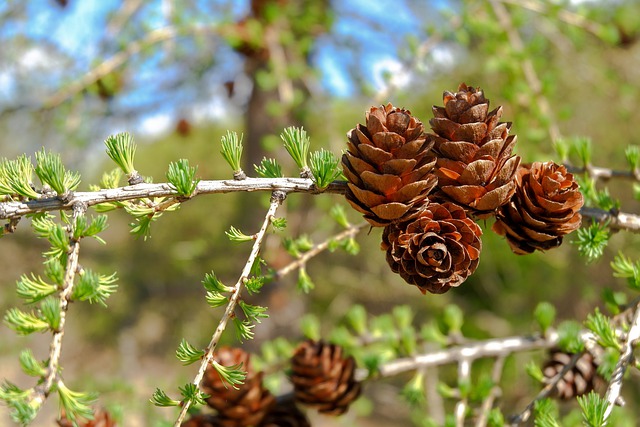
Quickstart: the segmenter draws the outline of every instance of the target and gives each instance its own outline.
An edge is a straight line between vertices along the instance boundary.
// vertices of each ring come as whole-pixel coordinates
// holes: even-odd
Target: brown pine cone
[[[583,197],[572,174],[567,172],[566,167],[550,162],[543,163],[537,162],[528,167],[520,167],[516,176],[516,192],[509,203],[500,208],[496,213],[496,221],[493,226],[493,230],[498,234],[506,237],[512,251],[518,254],[524,254],[533,253],[536,249],[542,251],[559,246],[562,242],[563,236],[577,229],[581,223],[581,216],[579,211],[583,204]]]
[[[260,425],[260,427],[311,427],[311,424],[305,414],[296,406],[294,402],[289,401],[279,403],[267,414]]]
[[[433,202],[427,205],[416,218],[409,221],[384,227],[381,248],[387,252],[386,259],[392,270],[397,273],[410,284],[416,285],[423,294],[427,292],[438,294],[446,292],[452,287],[457,287],[477,269],[482,244],[481,240],[482,230],[473,220],[469,218],[463,208],[450,202],[439,203]]]
[[[294,393],[296,401],[316,408],[321,413],[332,415],[340,415],[347,411],[348,407],[360,395],[361,385],[355,379],[355,360],[351,357],[344,357],[342,348],[336,345],[308,340],[299,345],[292,358],[292,371],[291,378],[294,388]]]
[[[553,396],[563,400],[568,400],[588,393],[594,389],[597,378],[597,365],[591,353],[586,351],[578,359],[574,367],[567,371],[563,378],[558,381],[556,386],[553,391]],[[572,360],[573,354],[564,352],[558,349],[555,349],[550,352],[549,358],[545,363],[543,367],[543,373],[547,382],[560,373],[565,366]]]
[[[182,422],[181,427],[221,427],[223,426],[220,422],[219,418],[213,415],[203,414],[192,416],[192,417],[183,423]]]
[[[228,427],[238,427],[257,426],[275,404],[275,398],[262,384],[263,372],[253,372],[250,362],[250,355],[239,348],[222,347],[215,353],[215,361],[226,367],[242,364],[242,369],[247,372],[244,383],[233,387],[223,381],[214,367],[210,365],[206,370],[201,387],[203,392],[210,395],[207,401],[208,405],[218,411],[218,420],[221,426]]]
[[[515,190],[514,176],[520,161],[519,157],[511,154],[517,139],[515,135],[508,136],[511,124],[499,122],[502,114],[502,106],[489,112],[489,102],[480,88],[469,87],[463,83],[459,87],[457,93],[443,92],[444,107],[433,106],[434,118],[429,121],[435,134],[428,134],[426,139],[434,144],[433,151],[437,154],[436,173],[438,180],[438,188],[454,202],[472,211],[474,215],[484,217],[509,200]]]
[[[94,411],[94,418],[91,420],[84,420],[84,422],[77,422],[77,427],[116,427],[117,423],[116,422],[107,411],[101,408],[99,408]],[[64,413],[63,413],[60,419],[57,420],[58,425],[61,427],[72,427],[74,426],[73,422],[66,417]]]
[[[342,157],[342,167],[348,182],[347,199],[354,208],[364,214],[365,219],[373,226],[384,226],[396,221],[409,219],[416,214],[415,204],[426,198],[437,182],[433,172],[435,159],[430,153],[430,149],[433,144],[425,140],[424,125],[407,110],[395,108],[389,103],[385,106],[371,108],[366,115],[366,125],[360,124],[348,133],[348,150]]]

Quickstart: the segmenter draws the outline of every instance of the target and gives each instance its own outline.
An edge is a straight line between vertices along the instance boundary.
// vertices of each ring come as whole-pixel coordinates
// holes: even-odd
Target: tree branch
[[[568,171],[574,174],[578,174],[587,173],[592,178],[597,180],[600,179],[605,181],[614,178],[618,178],[632,180],[640,182],[640,170],[625,171],[619,170],[615,170],[607,168],[588,165],[585,167],[577,167],[565,164]]]
[[[597,208],[583,207],[580,212],[584,218],[590,218],[601,224],[608,224],[608,227],[613,230],[623,230],[635,233],[640,233],[640,216],[638,215],[621,212],[617,212],[605,211]]]
[[[259,232],[255,236],[255,241],[249,256],[240,276],[235,284],[234,289],[226,308],[225,312],[213,334],[210,342],[197,374],[192,383],[199,387],[207,368],[210,364],[214,357],[214,353],[219,340],[229,321],[233,316],[234,310],[240,298],[240,294],[245,280],[249,278],[252,267],[258,255],[260,248],[268,227],[277,209],[282,203],[286,197],[286,193],[282,191],[274,191],[272,194],[271,203]],[[179,427],[184,419],[192,403],[191,400],[187,400],[182,407],[179,415],[173,427]]]
[[[636,343],[640,338],[640,305],[637,305],[635,311],[629,332],[625,341],[622,347],[622,351],[611,378],[606,394],[607,406],[603,420],[605,425],[619,397],[622,386],[623,378],[627,367],[633,358],[633,350]]]

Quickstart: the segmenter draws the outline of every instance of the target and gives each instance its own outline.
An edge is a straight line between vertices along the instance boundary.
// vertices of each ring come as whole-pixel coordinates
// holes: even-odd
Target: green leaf
[[[358,304],[354,304],[349,310],[346,315],[346,320],[348,324],[357,334],[362,335],[366,334],[367,328],[367,314],[366,310],[363,305]]]
[[[578,322],[572,321],[563,321],[558,327],[558,347],[564,351],[573,354],[582,352],[584,349],[584,343],[581,338],[581,326]]]
[[[608,404],[607,400],[592,390],[588,395],[580,396],[577,397],[578,402],[582,410],[583,420],[586,426],[591,427],[602,427],[606,425],[605,420],[605,414]]]
[[[555,319],[556,314],[556,310],[554,306],[547,302],[540,302],[536,307],[534,311],[534,316],[543,334],[544,334],[553,323]]]
[[[53,285],[46,282],[39,276],[35,276],[32,274],[30,278],[23,274],[17,282],[17,295],[22,298],[29,304],[37,302],[56,292],[58,288],[57,285]]]
[[[57,390],[61,405],[64,409],[67,418],[73,422],[79,417],[91,420],[93,417],[93,411],[91,407],[97,399],[97,395],[94,393],[88,393],[72,391],[68,388],[60,381],[57,384]]]
[[[205,350],[197,349],[186,341],[184,338],[181,342],[176,352],[176,358],[184,364],[184,365],[188,365],[194,363],[199,360],[205,355]]]
[[[610,288],[607,287],[602,290],[602,299],[608,311],[614,315],[616,315],[620,313],[622,307],[628,304],[628,298],[626,292],[615,292]]]
[[[320,189],[324,189],[335,180],[339,178],[341,173],[340,169],[338,167],[339,160],[331,152],[321,149],[322,150],[313,152],[310,157],[310,169],[317,187]]]
[[[606,224],[601,224],[594,222],[587,227],[584,227],[577,230],[577,240],[578,250],[581,255],[587,258],[587,262],[592,262],[601,257],[608,243],[610,236],[609,231]]]
[[[149,401],[156,406],[161,407],[166,407],[179,406],[181,405],[181,401],[176,400],[169,398],[167,394],[162,390],[157,387]]]
[[[614,272],[612,276],[627,279],[627,283],[632,290],[640,290],[640,262],[636,261],[635,263],[621,252],[620,251],[611,264],[610,264]]]
[[[596,335],[598,343],[603,347],[611,347],[620,350],[621,346],[616,337],[615,329],[610,318],[602,314],[598,308],[596,308],[594,313],[587,316],[587,319],[584,325]]]
[[[264,157],[259,165],[254,165],[254,169],[259,176],[263,178],[279,178],[283,177],[281,166],[277,163],[275,159],[268,158]]]
[[[304,293],[308,294],[312,290],[316,287],[315,286],[307,272],[306,271],[306,267],[302,266],[299,268],[299,272],[297,284],[297,288]]]
[[[49,323],[33,313],[26,313],[17,308],[10,308],[4,316],[4,321],[6,325],[15,331],[18,335],[28,335],[37,332],[43,332],[49,329]]]
[[[308,162],[308,156],[310,144],[310,139],[307,135],[306,131],[302,128],[292,127],[287,127],[280,136],[288,153],[293,159],[298,167],[301,171],[301,174],[309,170]]]
[[[414,314],[411,308],[407,305],[400,305],[394,307],[392,311],[392,315],[395,322],[398,330],[412,328],[412,323]]]
[[[340,245],[348,254],[353,256],[357,255],[360,251],[360,246],[357,242],[354,237],[349,237],[348,239],[344,239],[341,243]]]
[[[204,279],[202,282],[205,290],[213,292],[222,293],[229,293],[233,291],[233,288],[225,285],[216,277],[215,273],[211,272],[206,274]]]
[[[229,231],[225,232],[230,241],[235,242],[243,242],[255,240],[253,236],[249,236],[244,234],[233,226],[231,226]]]
[[[287,225],[287,221],[286,218],[277,218],[273,217],[275,218],[271,218],[271,223],[274,229],[278,231],[281,231],[285,229]]]
[[[122,132],[108,137],[105,141],[107,155],[115,162],[126,175],[132,176],[137,174],[133,164],[136,150],[136,146],[132,135],[126,132]]]
[[[227,162],[231,167],[235,175],[242,172],[241,165],[241,158],[243,150],[243,146],[242,142],[243,136],[239,137],[236,132],[227,131],[227,133],[221,137],[221,147],[222,145],[221,153]]]
[[[197,166],[191,167],[187,159],[181,159],[177,162],[171,162],[166,176],[168,181],[177,192],[179,196],[188,197],[192,196],[197,187],[197,185],[200,180],[195,178],[197,170]]]
[[[40,310],[42,317],[48,324],[51,330],[58,333],[61,319],[61,314],[60,299],[52,296],[51,296],[41,301],[40,306]]]
[[[462,310],[458,306],[453,304],[450,304],[445,307],[443,314],[443,322],[447,328],[448,334],[460,334],[463,323],[464,316]]]
[[[422,372],[418,371],[409,382],[408,381],[402,389],[400,394],[408,404],[412,407],[419,407],[425,403],[426,399],[425,399],[424,376]]]
[[[337,222],[340,226],[347,229],[350,225],[347,218],[345,210],[343,205],[336,204],[330,209],[329,213],[333,220]]]
[[[17,195],[33,199],[39,198],[40,194],[33,189],[32,181],[34,169],[30,158],[25,155],[21,155],[16,160],[8,160],[5,158],[0,159],[0,195]]]
[[[21,352],[19,357],[21,369],[28,375],[35,377],[43,377],[46,375],[47,371],[46,367],[34,357],[33,353],[30,349],[26,349]]]
[[[501,408],[493,408],[489,413],[487,422],[487,426],[490,427],[503,427],[505,426],[505,422],[504,417],[500,409]]]
[[[236,389],[240,389],[236,386],[243,384],[245,380],[247,373],[242,369],[243,367],[242,363],[227,367],[224,366],[217,362],[218,361],[213,360],[211,364],[215,369],[217,371],[225,386],[229,385]]]
[[[320,340],[321,336],[320,329],[320,322],[317,316],[310,314],[306,314],[301,318],[299,323],[302,334],[307,338],[316,341]]]
[[[633,171],[640,169],[640,146],[634,145],[629,145],[625,150],[625,156],[629,165],[630,169]]]
[[[54,154],[43,149],[35,153],[37,163],[35,172],[43,184],[48,184],[59,196],[76,189],[80,182],[80,175],[76,172],[66,171],[59,154]]]
[[[261,319],[270,317],[266,312],[267,308],[265,307],[248,304],[241,300],[237,302],[238,304],[249,321],[254,322],[261,323]]]
[[[534,362],[535,361],[530,360],[525,367],[525,369],[528,375],[535,380],[540,383],[542,383],[545,381],[545,377],[539,365]]]

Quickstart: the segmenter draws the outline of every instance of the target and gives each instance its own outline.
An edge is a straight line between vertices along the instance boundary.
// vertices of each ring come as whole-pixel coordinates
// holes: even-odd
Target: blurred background
[[[640,3],[636,0],[570,1],[522,0],[403,0],[370,2],[362,0],[6,0],[0,3],[0,156],[8,158],[46,148],[60,153],[67,167],[82,172],[81,191],[115,167],[104,154],[104,138],[128,130],[137,141],[136,168],[143,175],[163,183],[169,162],[184,158],[197,165],[200,179],[231,179],[231,172],[220,154],[220,138],[228,129],[244,134],[244,168],[249,175],[264,156],[277,158],[287,177],[299,174],[281,146],[279,135],[285,126],[305,126],[314,151],[323,147],[340,156],[347,131],[363,121],[369,106],[390,103],[408,109],[428,126],[432,105],[442,105],[442,91],[455,91],[461,82],[483,88],[493,107],[504,106],[503,121],[512,121],[523,162],[556,159],[553,140],[581,136],[592,139],[596,166],[625,169],[624,148],[640,142]],[[194,367],[182,367],[173,354],[182,337],[197,345],[206,345],[221,313],[206,306],[201,280],[211,270],[226,283],[234,283],[251,248],[229,242],[224,233],[232,224],[248,234],[256,232],[269,200],[265,193],[200,196],[154,222],[149,240],[136,239],[129,234],[131,218],[119,211],[110,213],[105,245],[89,240],[81,248],[81,263],[105,274],[118,271],[119,289],[106,308],[79,303],[72,306],[61,359],[67,384],[101,392],[101,403],[120,413],[125,426],[155,425],[175,414],[147,403],[156,386],[172,390],[194,377]],[[613,238],[602,260],[587,266],[568,237],[563,247],[548,253],[518,257],[484,224],[484,248],[479,269],[461,287],[446,294],[424,296],[390,271],[379,248],[380,230],[362,231],[356,238],[362,249],[356,257],[339,250],[321,254],[306,265],[316,288],[307,295],[297,290],[295,273],[267,286],[255,301],[268,306],[271,317],[256,327],[256,340],[242,344],[246,350],[259,351],[261,343],[280,336],[296,342],[302,335],[297,321],[306,313],[320,314],[327,336],[354,304],[363,304],[371,315],[389,312],[397,305],[411,305],[417,326],[438,319],[446,305],[456,304],[465,312],[464,335],[478,339],[531,333],[533,308],[543,300],[556,305],[560,318],[582,321],[600,302],[604,288],[623,289],[622,281],[612,278],[609,262],[620,248],[637,259],[639,238],[623,232]],[[342,230],[327,215],[334,204],[344,205],[353,224],[362,221],[341,196],[291,194],[279,214],[289,220],[286,231],[269,236],[263,256],[272,268],[281,268],[294,259],[282,248],[281,238],[306,235],[317,244]],[[419,425],[398,395],[405,378],[368,383],[364,398],[342,419],[314,417],[314,425]],[[0,242],[0,311],[22,303],[15,294],[15,280],[30,271],[41,275],[45,243],[34,238],[26,220]],[[50,336],[18,337],[3,324],[0,328],[0,376],[27,387],[31,380],[20,372],[17,356],[22,348],[30,347],[38,357],[46,357]],[[523,373],[522,365],[537,354],[525,354],[507,359],[501,404],[507,413],[523,409],[538,389]],[[610,192],[621,199],[621,211],[638,212],[629,181],[609,183]],[[49,401],[35,425],[53,425],[58,405]],[[624,392],[640,392],[639,382],[628,381]],[[0,426],[9,424],[6,408],[0,406]],[[233,331],[226,332],[224,342],[237,344]]]

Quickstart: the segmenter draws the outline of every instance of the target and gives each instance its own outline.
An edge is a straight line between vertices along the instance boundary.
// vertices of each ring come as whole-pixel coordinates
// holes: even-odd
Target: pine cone
[[[202,391],[211,396],[207,400],[208,405],[217,410],[220,425],[226,427],[258,426],[264,417],[275,404],[275,398],[262,384],[263,372],[253,372],[250,362],[250,355],[239,348],[222,347],[216,353],[215,360],[222,365],[228,367],[242,363],[242,369],[248,372],[243,385],[236,385],[237,389],[223,382],[215,368],[211,365],[207,368],[202,383]]]
[[[192,416],[192,417],[183,423],[182,422],[181,427],[221,427],[223,426],[220,422],[219,418],[213,415],[203,414]]]
[[[77,425],[79,427],[115,427],[117,426],[116,422],[107,411],[101,408],[99,408],[94,411],[94,418],[91,420],[84,420],[84,422],[78,422]],[[72,421],[68,419],[63,412],[60,419],[57,420],[58,425],[61,427],[73,427],[74,425]]]
[[[294,402],[288,402],[279,403],[266,415],[259,427],[311,427],[311,424],[305,414],[296,406]]]
[[[493,230],[498,234],[506,237],[512,251],[518,254],[532,253],[537,249],[542,251],[559,246],[562,242],[562,236],[575,230],[581,225],[581,216],[579,211],[583,204],[583,197],[578,188],[578,184],[574,180],[572,174],[567,172],[566,168],[551,162],[541,163],[537,162],[528,167],[520,167],[516,176],[516,192],[509,203],[500,208],[496,213],[496,222],[493,226]]]
[[[321,341],[317,342],[308,340],[300,344],[292,357],[292,373],[291,378],[294,388],[295,400],[299,402],[316,408],[319,412],[331,415],[340,415],[347,411],[348,407],[360,394],[361,386],[354,378],[356,365],[353,357],[343,357],[343,349],[339,346],[325,343]]]
[[[469,218],[463,208],[450,202],[439,203],[433,202],[427,205],[416,218],[409,221],[384,227],[381,248],[387,251],[386,259],[392,270],[410,284],[416,285],[423,294],[427,292],[438,294],[446,292],[452,287],[458,287],[477,268],[482,244],[481,240],[482,230],[473,220]]]
[[[433,172],[435,160],[429,153],[432,144],[425,140],[424,125],[407,110],[395,108],[390,103],[385,106],[371,108],[366,115],[366,125],[359,125],[348,133],[348,151],[342,156],[342,167],[348,181],[347,200],[355,209],[364,214],[365,219],[373,226],[384,226],[396,221],[409,219],[416,214],[415,204],[425,199],[437,182]]]
[[[500,206],[508,202],[515,190],[514,177],[521,158],[511,154],[517,139],[515,135],[508,135],[512,123],[499,123],[502,113],[502,106],[489,112],[489,102],[480,88],[472,88],[463,83],[459,87],[457,93],[443,92],[444,107],[433,106],[434,118],[429,121],[434,134],[428,134],[426,139],[434,144],[433,149],[437,156],[436,173],[438,180],[438,188],[453,201],[472,211],[476,215],[482,217],[488,215]]]
[[[574,367],[567,371],[563,378],[558,381],[553,393],[554,397],[564,400],[568,400],[588,393],[594,389],[597,378],[597,366],[591,353],[586,351],[578,359]],[[558,349],[554,349],[550,353],[549,359],[545,363],[543,367],[543,373],[547,381],[551,380],[554,377],[572,360],[573,354],[564,352]]]

